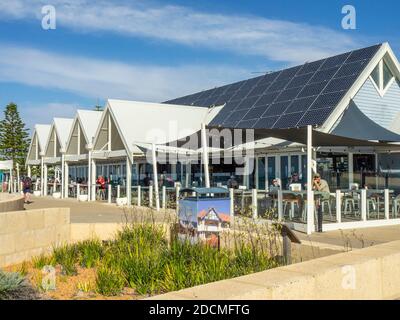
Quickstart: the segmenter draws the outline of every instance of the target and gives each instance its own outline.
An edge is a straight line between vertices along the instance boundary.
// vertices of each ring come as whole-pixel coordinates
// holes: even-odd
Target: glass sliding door
[[[265,190],[266,188],[266,179],[265,175],[266,171],[266,161],[265,157],[261,157],[257,159],[257,181],[258,183],[257,188],[261,190]]]
[[[272,185],[272,181],[276,178],[276,157],[272,156],[274,157],[267,157],[267,177],[268,187]]]
[[[282,188],[285,189],[287,188],[289,180],[289,157],[287,156],[281,156],[280,159],[280,168]]]

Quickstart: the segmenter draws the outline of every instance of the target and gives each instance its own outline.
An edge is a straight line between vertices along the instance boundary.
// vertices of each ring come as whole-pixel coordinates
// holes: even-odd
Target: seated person
[[[232,175],[230,178],[231,179],[228,179],[227,183],[227,187],[230,189],[237,189],[239,188],[239,184],[235,178],[236,177]]]
[[[277,192],[280,188],[281,190],[281,180],[279,178],[275,178],[274,180],[273,178],[272,185],[270,187],[270,191],[274,191]]]
[[[321,178],[320,174],[316,173],[314,176],[313,183],[313,190],[325,193],[322,198],[325,200],[325,199],[329,199],[330,195],[330,189],[328,184],[326,180],[322,179]]]

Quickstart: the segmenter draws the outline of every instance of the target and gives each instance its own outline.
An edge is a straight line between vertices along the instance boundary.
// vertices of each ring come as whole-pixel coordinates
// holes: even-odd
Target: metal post
[[[336,219],[337,223],[341,223],[341,192],[340,190],[336,190]]]
[[[367,193],[365,189],[362,189],[361,192],[361,213],[362,221],[367,221],[367,207],[366,209],[367,201]]]
[[[110,200],[112,200],[111,195],[112,190],[111,186],[112,188],[111,184],[108,184],[108,196],[107,194],[108,198],[107,196],[108,200],[108,202],[110,205],[112,201]]]
[[[232,188],[229,189],[230,201],[230,215],[233,223],[234,215],[234,189]]]
[[[127,205],[130,207],[132,204],[132,162],[129,156],[127,156],[126,161],[126,191]]]
[[[61,181],[60,179],[61,185],[61,191],[60,198],[63,198],[64,196],[64,190],[65,172],[64,174],[65,168],[65,158],[64,154],[61,154]]]
[[[68,162],[65,162],[64,167],[65,175],[64,182],[64,198],[68,198],[69,196],[69,166]]]
[[[352,184],[354,181],[354,175],[353,170],[354,172],[353,165],[353,153],[349,152],[348,155],[348,162],[349,178],[349,184]],[[363,187],[362,185],[361,187]]]
[[[20,176],[19,165],[20,164],[16,163],[16,170],[17,178],[16,182],[17,180],[17,184],[18,190],[16,187],[15,190],[16,192],[21,191],[20,188]]]
[[[162,188],[162,208],[165,209],[166,209],[166,188],[164,185]]]
[[[92,165],[91,167],[92,155],[91,150],[88,150],[88,179],[87,183],[88,197],[88,201],[91,201],[92,199],[92,186],[93,182],[92,177]]]
[[[252,189],[252,213],[253,219],[257,219],[258,217],[258,212],[257,193],[257,189]]]
[[[312,151],[312,126],[308,124],[307,129],[307,234],[311,234],[313,232],[314,228],[314,194],[312,188]]]
[[[41,196],[44,196],[44,160],[42,156],[41,158],[41,171],[40,182],[40,186]]]
[[[80,184],[78,184],[80,183],[76,184],[77,190],[76,195],[79,202],[80,194]]]
[[[385,189],[384,192],[384,203],[385,219],[388,220],[389,218],[389,201],[390,197],[389,193],[389,189]],[[379,210],[379,208],[376,209]]]
[[[282,188],[279,188],[278,193],[278,221],[283,221],[283,193],[281,189]]]
[[[205,186],[206,188],[210,188],[209,168],[208,153],[207,138],[206,131],[206,127],[204,123],[202,123],[201,128],[201,134],[202,150],[202,154],[204,170],[205,182]]]
[[[152,154],[153,172],[154,190],[155,194],[156,210],[159,211],[160,209],[159,195],[158,184],[158,175],[157,168],[156,149],[154,142],[152,145]]]
[[[179,211],[179,199],[180,187],[178,186],[176,186],[176,212],[178,215]]]
[[[152,207],[153,205],[153,187],[151,184],[149,187],[149,207]]]
[[[92,155],[91,166],[92,166],[91,171],[91,201],[96,201],[96,163]],[[89,189],[88,192],[89,194]]]
[[[44,165],[44,177],[43,181],[44,187],[44,195],[47,196],[48,192],[48,185],[47,181],[48,177],[48,166],[46,165]]]
[[[117,185],[117,198],[120,198],[120,185]]]
[[[140,208],[141,204],[141,187],[139,184],[137,187],[137,198],[138,196],[137,202],[137,206],[139,206]]]

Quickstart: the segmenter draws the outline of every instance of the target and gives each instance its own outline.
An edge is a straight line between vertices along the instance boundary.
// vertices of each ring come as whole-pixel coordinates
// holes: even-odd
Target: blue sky
[[[274,70],[388,40],[397,54],[400,49],[398,35],[399,23],[396,14],[400,8],[398,1],[319,1],[311,0],[295,1],[283,0],[277,1],[259,0],[203,1],[197,0],[151,1],[21,0],[8,1],[0,0],[0,104],[2,108],[10,101],[17,103],[26,123],[30,128],[35,123],[49,123],[54,116],[73,117],[77,108],[91,108],[97,104],[103,104],[107,98],[113,98],[149,101],[161,101],[227,83],[256,76],[258,72]],[[48,4],[55,5],[57,26],[55,30],[43,30],[41,26],[41,7]],[[357,30],[342,30],[342,7],[346,4],[354,5],[357,13]]]

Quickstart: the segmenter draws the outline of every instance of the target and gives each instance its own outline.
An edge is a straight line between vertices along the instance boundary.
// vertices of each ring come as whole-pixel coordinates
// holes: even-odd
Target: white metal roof
[[[50,133],[51,127],[51,125],[45,124],[36,124],[35,126],[35,130],[37,137],[40,149],[40,152],[44,152],[45,147]]]
[[[218,113],[222,107],[215,107],[211,109],[199,107],[142,102],[118,100],[111,99],[107,101],[106,110],[110,111],[126,147],[131,153],[136,152],[142,152],[136,146],[137,143],[152,143],[161,144],[181,139],[200,131],[202,122],[208,124]]]
[[[78,117],[81,124],[81,128],[85,136],[86,140],[89,144],[91,144],[101,120],[102,115],[102,111],[87,110],[83,110],[79,109],[81,110],[77,110],[77,117]]]
[[[58,137],[61,148],[61,149],[65,150],[68,139],[70,135],[70,132],[72,128],[72,125],[74,120],[69,118],[54,118],[53,123],[53,125],[56,131],[57,137]]]

